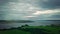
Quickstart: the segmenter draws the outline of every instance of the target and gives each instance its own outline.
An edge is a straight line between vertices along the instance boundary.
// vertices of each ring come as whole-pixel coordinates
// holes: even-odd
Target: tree
[[[25,26],[30,26],[27,24],[25,24]]]

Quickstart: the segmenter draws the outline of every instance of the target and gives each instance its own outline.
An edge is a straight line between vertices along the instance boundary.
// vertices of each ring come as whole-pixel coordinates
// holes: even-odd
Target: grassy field
[[[26,27],[21,27],[24,29],[16,29],[8,30],[0,31],[0,34],[40,34],[44,33],[44,32],[48,34],[60,34],[60,26],[28,26]],[[37,32],[38,32],[39,33],[37,33]],[[41,33],[41,32],[42,32],[43,33]]]
[[[26,32],[21,30],[15,30],[17,29],[13,30],[10,30],[0,31],[0,34],[30,34],[30,32]]]
[[[42,31],[47,33],[50,34],[60,34],[60,26],[52,26],[54,27],[48,26],[31,26],[29,27],[24,27],[27,28],[37,28],[42,29]]]

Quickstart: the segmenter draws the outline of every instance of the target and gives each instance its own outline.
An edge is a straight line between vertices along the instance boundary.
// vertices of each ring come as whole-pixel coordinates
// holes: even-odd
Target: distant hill
[[[36,20],[39,21],[60,21],[60,20]]]
[[[4,23],[2,22],[6,23],[4,22],[8,23],[15,22],[22,23],[33,22],[35,21],[27,20],[0,20],[0,23]]]

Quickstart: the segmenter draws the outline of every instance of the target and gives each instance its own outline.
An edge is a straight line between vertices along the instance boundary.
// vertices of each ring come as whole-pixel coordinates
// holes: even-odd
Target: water
[[[56,24],[60,24],[60,21],[53,21],[55,20],[51,21],[44,21],[40,20],[42,21],[37,21],[30,23],[22,23],[16,22],[18,23],[14,22],[16,23],[0,23],[0,29],[10,28],[15,27],[21,27],[19,26],[27,24],[31,26],[36,26],[45,25]]]

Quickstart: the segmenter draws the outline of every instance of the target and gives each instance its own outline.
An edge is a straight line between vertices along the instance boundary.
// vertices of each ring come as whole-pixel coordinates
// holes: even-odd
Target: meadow
[[[0,34],[60,34],[60,26],[53,25],[41,26],[32,26],[24,25],[26,26],[22,26],[17,28],[13,28],[0,30]]]

